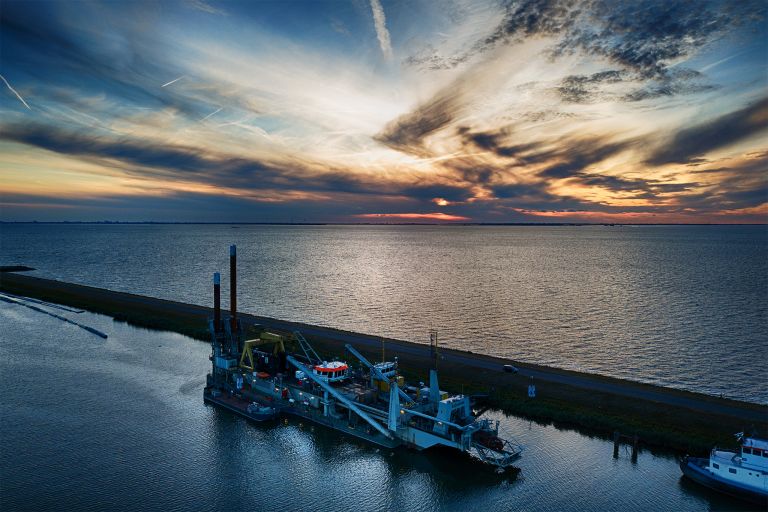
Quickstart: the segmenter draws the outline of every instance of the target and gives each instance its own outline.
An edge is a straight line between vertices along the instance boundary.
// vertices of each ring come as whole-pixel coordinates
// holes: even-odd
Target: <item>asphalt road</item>
[[[464,365],[470,373],[474,368],[501,372],[504,364],[513,364],[519,368],[519,375],[525,378],[532,377],[535,382],[548,382],[625,397],[629,400],[644,400],[689,409],[695,412],[731,416],[750,422],[768,422],[768,407],[680,391],[616,379],[611,379],[575,372],[522,363],[483,355],[460,352],[448,349],[440,349],[441,360]],[[0,288],[13,293],[22,293],[20,289],[28,291],[31,296],[40,295],[41,291],[49,290],[87,298],[92,301],[102,300],[120,304],[128,308],[135,305],[151,309],[160,315],[178,314],[206,319],[212,316],[212,310],[205,307],[56,281],[9,273],[0,273]],[[247,314],[240,314],[241,319],[247,323],[258,323],[269,329],[288,331],[299,330],[306,336],[323,338],[352,344],[360,348],[378,350],[381,342],[378,337]],[[388,352],[404,356],[409,355],[429,358],[430,346],[388,339],[386,343]]]
[[[690,409],[701,412],[741,417],[750,421],[768,421],[768,407],[762,410],[755,410],[736,405],[730,405],[731,400],[710,401],[704,398],[676,394],[667,389],[648,385],[639,386],[635,383],[623,382],[617,379],[605,380],[586,375],[580,375],[574,372],[565,373],[555,369],[549,370],[526,367],[517,362],[454,352],[447,350],[441,350],[441,359],[466,366],[469,372],[473,369],[493,370],[501,372],[504,364],[514,364],[519,370],[518,375],[540,381],[567,385],[588,390],[623,396],[629,399],[641,399]],[[378,338],[373,339],[369,336],[334,332],[320,327],[305,327],[300,330],[306,335],[333,338],[359,346],[365,346],[376,351],[381,346]],[[387,349],[401,355],[429,356],[429,347],[410,343],[387,340]],[[288,326],[286,322],[276,322],[271,327],[278,329]],[[267,319],[260,319],[262,325],[268,326]]]

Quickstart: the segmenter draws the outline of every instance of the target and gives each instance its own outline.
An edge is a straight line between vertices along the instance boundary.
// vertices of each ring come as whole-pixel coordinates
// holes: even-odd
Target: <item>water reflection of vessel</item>
[[[214,277],[214,317],[210,324],[212,351],[212,366],[204,393],[204,400],[252,419],[255,412],[249,404],[267,404],[276,415],[285,414],[299,417],[388,448],[404,446],[421,450],[436,447],[452,448],[468,454],[500,471],[507,469],[521,454],[522,446],[499,436],[499,423],[473,416],[470,397],[462,395],[451,396],[439,388],[436,366],[437,356],[437,339],[433,339],[433,365],[429,375],[429,385],[409,386],[397,372],[397,361],[384,361],[372,364],[350,344],[346,345],[346,351],[360,363],[355,369],[342,361],[327,361],[320,357],[299,331],[286,335],[259,331],[259,338],[244,340],[235,308],[231,307],[230,322],[221,322],[218,274]],[[235,293],[235,251],[233,245],[231,252],[232,305],[236,304]],[[285,350],[288,343],[298,344],[298,349],[292,352]]]
[[[747,437],[742,434],[737,434],[740,444],[739,450],[735,452],[714,448],[711,452],[709,458],[702,458],[686,457],[681,461],[680,466],[685,476],[698,483],[724,493],[768,506],[768,440]]]
[[[258,421],[265,421],[270,420],[275,418],[277,414],[277,410],[273,407],[266,405],[258,404],[257,402],[253,402],[247,406],[246,411],[251,419]]]

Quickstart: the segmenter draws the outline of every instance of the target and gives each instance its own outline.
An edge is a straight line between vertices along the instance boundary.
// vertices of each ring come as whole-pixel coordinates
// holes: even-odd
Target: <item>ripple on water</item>
[[[768,404],[768,386],[753,358],[768,356],[768,230],[763,226],[530,227],[454,226],[243,226],[236,231],[220,226],[53,226],[6,225],[1,232],[4,264],[26,264],[39,269],[37,275],[197,304],[208,303],[210,273],[219,270],[227,283],[228,244],[239,244],[239,309],[253,313],[426,343],[428,329],[436,328],[444,345],[565,368],[588,368],[598,373],[759,402]]]
[[[491,412],[490,419],[499,421],[503,436],[515,438],[527,448],[519,462],[522,477],[510,482],[454,454],[383,449],[295,419],[270,425],[255,425],[224,410],[202,404],[198,380],[209,370],[209,345],[171,333],[147,331],[85,312],[77,319],[109,334],[107,341],[78,329],[66,332],[66,343],[62,343],[61,322],[17,306],[0,305],[0,320],[2,324],[0,377],[3,393],[0,403],[0,499],[4,510],[33,509],[98,510],[235,510],[336,512],[341,509],[409,511],[526,510],[531,512],[601,510],[680,510],[724,509],[734,504],[696,487],[682,487],[675,459],[643,452],[635,465],[624,452],[614,461],[610,441]]]

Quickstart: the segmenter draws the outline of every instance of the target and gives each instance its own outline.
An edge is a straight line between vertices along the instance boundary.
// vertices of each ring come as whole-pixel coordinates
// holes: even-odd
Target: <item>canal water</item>
[[[239,310],[255,314],[428,344],[428,330],[438,329],[441,345],[529,362],[768,404],[768,381],[761,363],[768,355],[768,232],[767,226],[321,226],[189,225],[4,225],[0,225],[0,265],[21,264],[38,268],[32,275],[190,303],[211,305],[211,273],[221,270],[226,308],[229,244],[238,244]]]
[[[527,446],[519,462],[520,478],[510,482],[468,460],[450,454],[384,450],[295,420],[264,426],[252,424],[230,413],[203,404],[202,391],[209,366],[209,345],[177,334],[139,329],[104,316],[47,309],[109,334],[106,340],[75,326],[20,306],[0,302],[0,490],[1,510],[151,510],[366,511],[495,510],[550,511],[749,510],[742,505],[683,480],[674,457],[642,451],[634,464],[625,449],[614,460],[612,442],[494,412],[489,415],[500,420],[503,432]]]

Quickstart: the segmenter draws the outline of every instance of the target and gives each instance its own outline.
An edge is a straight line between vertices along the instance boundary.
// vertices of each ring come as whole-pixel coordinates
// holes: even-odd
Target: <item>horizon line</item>
[[[278,222],[249,222],[245,221],[223,222],[185,221],[113,221],[109,220],[95,221],[8,221],[0,220],[0,224],[58,224],[123,225],[271,225],[302,226],[441,226],[768,226],[768,222],[716,223],[685,223],[663,222],[652,223],[634,222]]]

